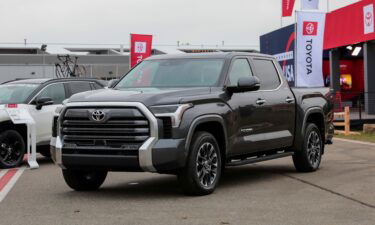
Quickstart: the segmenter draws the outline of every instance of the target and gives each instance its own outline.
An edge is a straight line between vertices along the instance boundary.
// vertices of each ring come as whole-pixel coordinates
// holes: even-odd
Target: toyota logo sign
[[[371,26],[373,22],[372,19],[373,21],[373,16],[371,12],[367,12],[365,18],[365,22],[367,26]]]
[[[103,121],[105,117],[105,113],[104,112],[100,110],[97,110],[93,112],[92,115],[92,119],[97,122],[99,122]]]
[[[318,22],[305,21],[303,24],[303,35],[308,36],[316,36],[317,34],[318,26]]]

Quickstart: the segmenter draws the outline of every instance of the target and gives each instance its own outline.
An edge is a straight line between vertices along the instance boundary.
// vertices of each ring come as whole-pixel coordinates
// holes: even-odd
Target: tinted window
[[[221,59],[205,59],[176,59],[154,60],[148,60],[144,61],[138,65],[125,76],[115,87],[116,89],[120,88],[158,87],[166,88],[183,87],[207,87],[216,85],[217,82],[220,76],[224,61]]]
[[[229,73],[229,80],[228,85],[237,85],[238,80],[239,78],[252,76],[252,72],[250,68],[250,66],[247,59],[235,59],[235,60],[233,63]]]
[[[276,88],[280,85],[280,81],[276,68],[271,60],[264,60],[256,59],[254,60],[253,60],[257,76],[260,80],[260,89],[263,90],[271,90]]]
[[[98,84],[99,83],[93,82],[92,84],[95,90],[96,89],[102,89],[103,87]]]
[[[26,100],[30,95],[39,85],[37,84],[3,84],[5,85],[0,85],[0,104],[9,104],[20,103],[24,103]]]
[[[44,89],[42,91],[38,96],[37,98],[39,99],[40,98],[47,97],[52,99],[55,105],[56,104],[62,104],[63,100],[66,98],[64,85],[61,83],[55,83],[57,84],[52,84],[48,86]]]
[[[89,91],[91,90],[91,87],[89,82],[71,82],[70,81],[69,86],[70,84],[71,94],[75,94],[80,92]]]

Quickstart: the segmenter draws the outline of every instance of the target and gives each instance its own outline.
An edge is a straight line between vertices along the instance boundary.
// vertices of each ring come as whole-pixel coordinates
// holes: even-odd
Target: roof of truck
[[[273,56],[257,53],[237,52],[216,52],[212,53],[197,53],[179,54],[175,54],[155,55],[150,57],[144,60],[166,59],[182,59],[186,58],[186,59],[211,58],[225,58],[237,56],[247,56],[260,57],[273,58]]]

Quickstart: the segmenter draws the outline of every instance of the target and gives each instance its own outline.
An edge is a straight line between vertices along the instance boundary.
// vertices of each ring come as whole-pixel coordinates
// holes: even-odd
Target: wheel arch
[[[214,114],[210,115],[206,115],[198,117],[194,119],[189,129],[188,134],[186,139],[185,148],[188,153],[189,149],[194,133],[198,131],[205,131],[210,133],[215,137],[218,142],[222,157],[223,162],[224,162],[227,150],[228,141],[227,140],[227,133],[226,126],[224,120],[221,116]]]
[[[19,132],[23,139],[26,146],[27,146],[27,125],[25,124],[15,124],[11,121],[10,120],[6,121],[0,122],[0,132],[2,132],[6,130],[17,130],[15,131]]]
[[[324,148],[326,127],[325,126],[325,119],[324,114],[322,109],[318,107],[314,107],[307,110],[305,115],[304,118],[301,131],[301,136],[303,139],[306,130],[307,124],[311,123],[315,124],[318,128],[320,132],[323,144],[323,155],[324,153]]]

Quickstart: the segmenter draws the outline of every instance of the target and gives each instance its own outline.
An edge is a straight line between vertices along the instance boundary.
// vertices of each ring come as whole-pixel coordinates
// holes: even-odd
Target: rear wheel
[[[194,136],[192,140],[192,144],[190,148],[190,154],[186,166],[183,170],[178,176],[178,179],[185,193],[192,195],[206,195],[212,193],[215,189],[218,184],[221,174],[221,170],[222,166],[220,150],[217,142],[215,138],[212,134],[205,132],[197,132]]]
[[[63,172],[63,176],[65,181],[69,187],[77,191],[89,191],[96,190],[103,184],[105,180],[107,175],[107,171],[89,171],[77,170],[65,169],[61,172]]]
[[[13,168],[18,166],[22,163],[26,148],[24,141],[21,135],[17,131],[13,130],[7,130],[0,133],[0,167],[3,168]]]
[[[303,146],[301,150],[295,152],[293,156],[293,160],[296,170],[302,172],[312,172],[317,170],[320,166],[323,149],[323,143],[320,131],[318,127],[314,124],[307,124],[305,131],[304,141]]]

